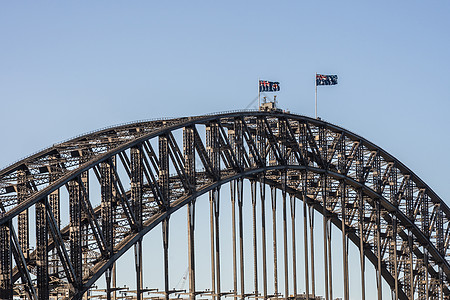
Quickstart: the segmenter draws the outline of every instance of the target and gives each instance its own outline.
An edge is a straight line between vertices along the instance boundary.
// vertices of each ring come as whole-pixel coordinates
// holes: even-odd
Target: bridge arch
[[[182,207],[191,205],[199,195],[215,190],[225,183],[245,178],[255,182],[263,182],[305,202],[327,218],[343,231],[343,236],[364,249],[363,253],[376,267],[399,299],[448,296],[448,279],[450,268],[447,260],[449,237],[449,211],[447,205],[421,180],[409,169],[385,151],[361,137],[332,124],[302,116],[277,112],[234,112],[214,115],[132,123],[97,131],[53,146],[14,164],[0,171],[0,194],[3,213],[0,220],[2,295],[10,298],[15,284],[20,277],[30,298],[45,299],[49,290],[49,253],[53,252],[59,266],[53,267],[70,286],[73,298],[77,299],[127,250],[141,240],[142,236],[161,222],[166,222],[171,213]],[[84,276],[81,262],[83,235],[89,235],[95,242],[91,251],[97,253],[91,263],[93,272]],[[70,223],[65,229],[60,226],[60,188],[68,189],[70,208]],[[91,202],[88,175],[94,173],[100,186],[101,205],[95,208]],[[30,226],[27,211],[36,206],[36,250],[30,253]],[[113,222],[122,222],[125,232],[118,237],[112,232]],[[32,270],[37,277],[36,282],[30,279]],[[116,168],[121,163],[123,174]],[[116,214],[120,214],[124,217],[118,221]],[[129,191],[124,186],[126,180],[129,184]]]

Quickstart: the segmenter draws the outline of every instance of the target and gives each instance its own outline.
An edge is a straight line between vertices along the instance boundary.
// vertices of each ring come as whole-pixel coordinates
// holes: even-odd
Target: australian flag
[[[316,74],[316,84],[317,86],[322,85],[336,85],[338,82],[338,76],[336,75],[328,75]]]
[[[279,82],[272,82],[263,80],[259,80],[259,91],[262,92],[275,92],[280,90],[280,86]]]

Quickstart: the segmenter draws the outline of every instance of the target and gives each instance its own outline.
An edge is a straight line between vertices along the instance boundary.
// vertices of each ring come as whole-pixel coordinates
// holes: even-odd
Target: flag
[[[279,82],[272,82],[263,80],[259,80],[259,91],[262,92],[275,92],[280,90],[280,86]]]
[[[338,76],[336,75],[326,75],[316,74],[316,84],[317,86],[322,85],[335,85],[338,83],[337,78],[338,80]]]

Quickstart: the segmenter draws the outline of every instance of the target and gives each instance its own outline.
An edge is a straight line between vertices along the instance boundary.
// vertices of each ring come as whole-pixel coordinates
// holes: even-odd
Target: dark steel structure
[[[450,237],[450,209],[426,184],[404,165],[382,149],[354,133],[320,120],[274,110],[270,111],[241,111],[201,116],[130,123],[90,133],[58,144],[15,163],[0,171],[0,299],[13,299],[14,295],[25,295],[29,299],[47,299],[61,289],[65,290],[67,299],[80,299],[100,277],[105,274],[107,297],[111,299],[114,262],[129,249],[134,248],[136,267],[136,299],[143,299],[142,260],[142,237],[160,223],[163,231],[164,269],[164,285],[163,298],[168,299],[172,292],[169,286],[169,227],[171,215],[180,208],[187,207],[189,281],[187,294],[191,300],[200,294],[216,300],[226,295],[239,299],[256,297],[271,298],[315,299],[316,295],[315,261],[319,257],[314,248],[314,214],[319,212],[323,217],[323,257],[325,299],[333,299],[331,233],[332,224],[341,229],[344,273],[344,300],[349,299],[349,270],[348,249],[350,240],[360,249],[361,299],[366,298],[365,265],[366,258],[375,266],[378,300],[382,298],[382,279],[389,285],[394,299],[448,299],[450,295],[449,285],[450,267],[448,259]],[[210,201],[211,288],[209,292],[196,290],[196,266],[194,230],[196,198],[208,192]],[[234,289],[230,292],[221,290],[221,243],[219,215],[221,188],[230,185],[232,216],[233,280]],[[244,266],[243,180],[250,181],[253,231],[253,254],[244,258],[254,262],[253,275]],[[305,257],[298,260],[295,226],[298,220],[304,224],[303,243]],[[282,223],[276,221],[277,189],[282,191]],[[305,277],[306,295],[297,290],[297,275]],[[64,206],[69,208],[69,224],[62,228],[61,221]],[[305,263],[305,275],[296,274],[298,263]],[[283,228],[282,244],[277,243],[277,226]],[[296,203],[303,203],[303,215],[296,215]],[[245,286],[245,277],[253,278],[254,287]],[[68,206],[61,203],[62,193],[68,193]],[[273,264],[273,274],[268,274],[268,256]],[[266,232],[273,231],[272,241],[267,241]],[[268,294],[268,284],[274,287],[274,294]],[[93,180],[101,187],[96,190],[91,187]],[[93,198],[101,199],[99,205],[93,205]],[[279,286],[279,277],[284,278],[283,286]],[[279,258],[277,247],[284,250]],[[265,186],[270,186],[270,193],[266,194]],[[282,275],[277,267],[284,265]],[[33,209],[34,221],[29,215]]]

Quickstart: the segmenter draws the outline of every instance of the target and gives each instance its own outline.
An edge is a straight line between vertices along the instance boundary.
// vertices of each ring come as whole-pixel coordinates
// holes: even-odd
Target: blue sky
[[[232,1],[95,1],[57,2],[3,1],[0,12],[0,131],[1,147],[0,166],[5,166],[22,157],[61,140],[102,127],[130,121],[160,117],[193,115],[244,108],[257,96],[257,78],[280,82],[279,106],[298,114],[314,116],[314,72],[339,75],[339,85],[331,87],[319,87],[319,117],[363,136],[386,150],[408,166],[449,203],[450,193],[448,189],[450,162],[448,158],[450,119],[449,53],[450,1]]]

